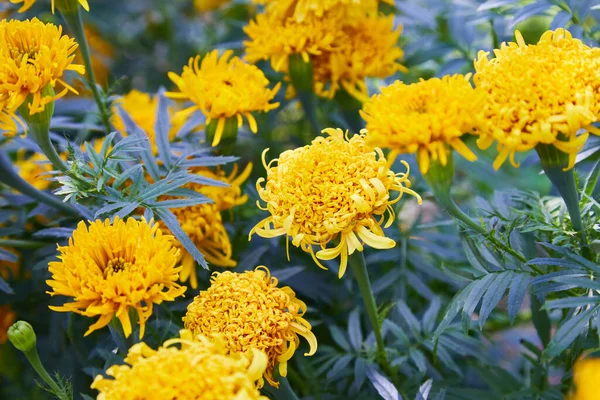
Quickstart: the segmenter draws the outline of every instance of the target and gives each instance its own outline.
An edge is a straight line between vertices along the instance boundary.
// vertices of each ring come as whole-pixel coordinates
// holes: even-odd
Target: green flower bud
[[[312,92],[313,88],[313,67],[311,61],[306,62],[303,58],[301,54],[295,54],[289,57],[289,75],[294,88],[299,92]]]
[[[431,159],[429,165],[428,171],[423,175],[425,180],[429,185],[437,199],[444,205],[450,200],[450,191],[453,183],[454,173],[454,167],[452,155],[452,150],[446,150],[447,158],[446,165],[442,165],[441,161]]]
[[[34,331],[32,326],[28,323],[24,321],[18,321],[8,328],[8,337],[11,343],[19,350],[23,352],[29,352],[36,348],[36,335]]]

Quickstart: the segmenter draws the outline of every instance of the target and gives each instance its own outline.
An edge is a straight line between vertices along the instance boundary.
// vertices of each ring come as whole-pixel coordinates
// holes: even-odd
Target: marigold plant
[[[329,128],[324,131],[328,136],[315,138],[311,145],[284,152],[278,158],[267,163],[265,159],[266,150],[263,154],[263,162],[268,177],[259,179],[256,185],[260,197],[266,204],[266,209],[271,215],[260,222],[251,230],[250,237],[255,233],[262,237],[271,238],[283,235],[292,239],[292,244],[309,253],[320,267],[326,269],[318,260],[330,260],[340,256],[339,278],[343,276],[347,266],[348,256],[356,251],[363,251],[365,244],[378,249],[388,249],[395,246],[395,241],[385,236],[382,227],[389,227],[395,216],[392,206],[406,193],[421,199],[410,187],[409,172],[397,174],[390,170],[381,150],[368,145],[363,134],[350,137],[341,130]],[[319,246],[320,250],[315,253],[313,246]],[[393,199],[391,192],[397,192]]]
[[[89,317],[99,317],[97,321],[89,327],[86,335],[109,324],[114,317],[119,319],[126,337],[132,333],[130,310],[136,312],[140,330],[140,338],[144,335],[146,321],[152,313],[154,304],[160,304],[164,301],[171,301],[183,294],[186,288],[176,283],[181,267],[177,266],[179,251],[173,246],[173,238],[162,233],[157,224],[150,223],[130,218],[125,221],[116,217],[112,224],[109,219],[90,222],[89,226],[84,222],[80,222],[71,237],[67,246],[59,246],[59,261],[49,262],[49,270],[53,277],[46,282],[51,288],[50,295],[70,297],[74,300],[61,306],[50,306],[51,310],[63,312],[73,312]]]
[[[503,43],[500,49],[494,51],[494,58],[490,58],[488,52],[480,51],[475,62],[474,84],[487,94],[484,115],[488,123],[482,131],[478,144],[483,150],[497,141],[499,153],[494,163],[494,168],[498,169],[508,157],[514,167],[518,165],[514,154],[534,149],[539,144],[551,145],[569,155],[569,168],[573,167],[577,153],[581,150],[588,137],[587,133],[578,134],[582,130],[600,135],[600,130],[592,126],[600,114],[600,76],[597,72],[600,59],[600,49],[587,46],[564,29],[545,32],[537,44],[527,45],[519,31],[515,32],[517,43]]]
[[[476,161],[476,156],[464,143],[462,137],[466,134],[477,134],[483,123],[483,104],[485,100],[485,94],[482,90],[473,88],[469,82],[469,76],[455,75],[425,80],[421,79],[418,83],[408,84],[398,81],[389,86],[382,88],[381,93],[373,96],[363,107],[361,114],[368,130],[367,141],[376,146],[391,149],[389,159],[394,159],[399,153],[417,153],[422,174],[428,173],[430,159],[439,160],[442,165],[446,165],[447,149],[451,148],[470,161]]]
[[[189,331],[182,330],[179,338],[167,340],[160,348],[154,350],[144,343],[138,343],[129,349],[124,365],[114,365],[106,371],[107,377],[98,374],[91,387],[99,391],[97,400],[171,399],[186,400],[201,399],[268,400],[260,395],[255,383],[261,376],[267,364],[266,355],[257,349],[250,349],[246,352],[230,354],[222,341],[217,339],[210,340],[202,336],[193,337]]]
[[[278,371],[284,378],[287,374],[287,363],[293,356],[300,343],[299,335],[305,338],[310,346],[310,351],[304,354],[308,356],[315,354],[317,347],[317,339],[311,331],[311,325],[302,317],[307,309],[305,304],[297,298],[293,290],[288,287],[278,287],[278,281],[266,267],[261,266],[252,271],[242,273],[226,272],[213,274],[210,287],[205,291],[201,291],[189,306],[183,320],[186,328],[197,334],[205,335],[209,337],[223,337],[229,353],[242,353],[254,348],[267,353],[268,363],[264,376],[271,385],[279,387],[273,375],[274,368],[278,365]]]

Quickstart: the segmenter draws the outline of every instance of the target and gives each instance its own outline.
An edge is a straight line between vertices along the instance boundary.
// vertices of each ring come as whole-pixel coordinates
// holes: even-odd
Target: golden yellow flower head
[[[340,86],[357,99],[364,101],[368,98],[368,91],[364,78],[386,78],[401,70],[406,70],[399,62],[404,53],[398,46],[398,41],[402,28],[394,29],[394,18],[363,14],[353,18],[352,23],[341,26],[341,35],[336,42],[335,50],[313,58],[314,78],[315,91],[319,96],[333,98]]]
[[[201,13],[211,11],[216,9],[230,2],[232,0],[194,0],[194,5],[197,11]]]
[[[395,29],[393,17],[380,16],[374,13],[365,12],[363,8],[357,8],[353,1],[342,1],[346,6],[333,7],[326,12],[310,13],[300,20],[291,17],[285,18],[274,12],[260,15],[244,29],[250,40],[245,42],[246,58],[251,63],[268,59],[275,70],[285,73],[289,72],[289,58],[293,55],[301,55],[305,62],[311,61],[313,66],[314,91],[319,96],[332,98],[341,87],[361,101],[368,95],[364,78],[371,77],[385,78],[404,68],[399,62],[403,54],[397,43],[401,32],[401,28]]]
[[[329,10],[342,8],[352,16],[355,12],[360,12],[377,13],[380,1],[392,5],[394,4],[394,0],[254,0],[254,3],[267,5],[267,12],[281,18],[293,17],[296,21],[301,22],[305,20],[307,16],[323,17]]]
[[[149,94],[135,90],[134,90],[123,96],[114,103],[112,123],[116,130],[122,134],[127,135],[126,129],[124,123],[117,110],[117,106],[121,107],[148,136],[154,154],[158,153],[155,127],[158,104],[158,97],[153,97]],[[169,133],[169,139],[173,140],[185,122],[184,116],[171,111],[171,127]]]
[[[23,3],[23,6],[17,11],[21,13],[28,11],[26,10],[28,10],[35,4],[37,0],[10,0],[11,3],[15,4],[19,4]],[[87,0],[78,0],[79,3],[85,10],[89,12],[89,5]],[[54,14],[55,8],[55,0],[52,0],[52,11]],[[66,1],[64,0],[58,0],[61,1]]]
[[[408,84],[398,81],[381,89],[381,94],[375,95],[362,106],[361,114],[366,123],[367,141],[373,145],[391,150],[390,159],[401,153],[417,153],[421,172],[427,174],[429,167],[430,159],[439,160],[442,165],[446,165],[448,146],[470,161],[476,160],[475,154],[462,142],[463,134],[474,134],[483,121],[482,110],[485,95],[482,90],[473,88],[469,82],[469,76],[454,75],[425,80],[421,79],[418,83]]]
[[[84,73],[84,66],[72,64],[77,48],[77,43],[66,35],[62,35],[62,27],[58,27],[52,24],[46,24],[35,18],[27,21],[9,20],[0,21],[0,97],[8,100],[9,111],[14,111],[24,103],[27,98],[31,95],[31,101],[28,105],[30,114],[38,113],[44,110],[46,105],[56,99],[64,96],[69,90],[74,91],[62,78],[65,71],[71,70],[80,73]],[[59,82],[65,89],[54,95],[46,95],[41,92],[48,86],[54,88]]]
[[[227,183],[228,187],[208,186],[195,183],[187,185],[186,188],[197,191],[211,199],[213,203],[197,205],[173,209],[171,210],[180,223],[181,227],[204,256],[207,262],[215,266],[224,267],[234,267],[238,264],[232,259],[232,248],[229,236],[223,222],[221,212],[242,204],[247,201],[247,196],[242,193],[241,186],[249,176],[252,167],[250,163],[238,177],[236,165],[229,177],[220,169],[215,172],[207,168],[196,169],[196,173],[202,176]],[[198,285],[195,259],[180,245],[182,269],[179,278],[183,282],[189,281],[191,287],[195,289]],[[168,232],[168,228],[160,221],[161,230]]]
[[[182,74],[169,73],[169,77],[175,84],[181,92],[170,92],[166,94],[171,98],[191,101],[195,105],[181,112],[185,115],[199,109],[207,118],[207,125],[212,120],[219,120],[212,145],[215,146],[219,144],[227,118],[237,117],[238,127],[242,125],[244,116],[248,121],[250,129],[253,133],[257,133],[257,125],[252,113],[258,111],[267,112],[278,107],[280,103],[271,103],[280,87],[279,83],[272,89],[268,88],[269,82],[262,71],[255,66],[246,64],[240,58],[233,56],[233,51],[226,51],[220,58],[218,50],[209,53],[201,60],[200,56],[190,58],[188,66],[184,66]]]
[[[305,356],[312,356],[317,350],[317,339],[311,331],[311,325],[302,317],[306,311],[306,305],[296,297],[294,291],[288,287],[279,288],[277,279],[271,276],[267,267],[261,266],[252,271],[242,273],[226,272],[221,273],[215,272],[211,279],[211,286],[205,291],[201,291],[189,306],[183,319],[185,327],[194,333],[214,337],[222,337],[226,342],[227,349],[232,353],[246,352],[250,349],[256,349],[266,352],[268,363],[264,376],[272,386],[279,387],[273,376],[274,367],[278,364],[281,376],[287,376],[287,362],[294,354],[300,343],[298,335],[302,336],[309,342],[310,350]]]
[[[140,326],[140,337],[144,335],[145,323],[152,313],[154,304],[170,301],[183,294],[186,288],[177,284],[178,274],[181,268],[177,266],[179,252],[173,245],[174,237],[163,235],[157,224],[147,223],[143,218],[140,222],[132,218],[124,221],[116,217],[114,222],[97,220],[88,226],[83,221],[79,223],[67,246],[58,246],[60,261],[48,263],[52,278],[46,282],[53,290],[48,294],[72,297],[74,301],[58,307],[50,306],[53,311],[73,312],[90,317],[99,317],[98,321],[89,327],[85,335],[105,326],[116,316],[120,321],[126,337],[132,332],[129,310],[136,310]]]
[[[8,339],[8,329],[16,320],[16,315],[10,305],[0,305],[0,345],[6,343]]]
[[[131,347],[125,360],[126,365],[114,365],[106,371],[107,378],[101,375],[96,376],[91,388],[99,390],[98,400],[174,399],[181,400],[212,399],[227,400],[268,400],[257,390],[256,381],[262,376],[267,364],[266,354],[256,349],[251,349],[243,353],[230,354],[220,339],[209,340],[201,336],[193,337],[190,331],[181,330],[179,338],[167,340],[160,348],[154,350],[142,342]]]
[[[499,154],[494,163],[494,168],[498,169],[510,155],[511,164],[518,167],[514,153],[532,150],[539,144],[553,145],[559,150],[569,155],[569,169],[574,165],[576,155],[587,139],[588,133],[577,135],[580,128],[599,135],[600,131],[592,126],[600,113],[600,49],[589,47],[563,29],[545,32],[536,45],[527,45],[520,33],[516,30],[517,43],[503,43],[500,49],[494,50],[495,58],[490,59],[488,53],[481,51],[475,63],[474,85],[487,93],[487,101],[484,108],[484,116],[489,122],[481,133],[478,145],[485,149],[497,141]]]
[[[263,154],[263,163],[267,172],[266,184],[262,187],[265,178],[260,178],[256,184],[259,195],[271,215],[260,222],[251,230],[250,237],[255,233],[262,237],[271,238],[283,235],[292,239],[292,244],[311,254],[314,260],[321,268],[326,269],[318,260],[329,260],[341,256],[339,278],[343,276],[347,266],[348,256],[356,251],[363,251],[363,243],[378,249],[388,249],[395,246],[395,242],[383,234],[382,225],[389,227],[394,219],[393,205],[406,193],[415,196],[421,202],[420,196],[410,189],[409,172],[396,174],[390,170],[381,149],[369,146],[363,133],[349,138],[341,129],[325,129],[326,137],[318,137],[309,145],[282,153],[279,158],[267,163],[264,159],[267,149]],[[338,240],[338,244],[331,248],[326,248],[329,243]],[[313,246],[319,246],[320,250],[315,254]],[[398,194],[392,199],[392,191]]]
[[[594,400],[598,398],[598,394],[600,391],[600,358],[583,358],[576,362],[573,372],[573,381],[574,387],[571,393],[567,395],[566,400]]]

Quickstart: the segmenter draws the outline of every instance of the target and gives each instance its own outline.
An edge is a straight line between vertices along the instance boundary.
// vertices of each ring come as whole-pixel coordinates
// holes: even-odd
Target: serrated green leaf
[[[568,317],[562,322],[553,337],[548,346],[543,353],[543,357],[547,359],[551,359],[557,356],[576,340],[579,335],[585,330],[590,320],[598,310],[599,306],[595,306],[586,310],[585,310],[574,316]]]

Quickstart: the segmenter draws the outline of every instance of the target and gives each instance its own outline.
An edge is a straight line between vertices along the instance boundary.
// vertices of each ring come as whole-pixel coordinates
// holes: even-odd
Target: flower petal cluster
[[[162,346],[155,350],[142,342],[134,345],[130,348],[124,364],[111,366],[106,372],[107,377],[98,374],[91,387],[99,391],[98,400],[175,399],[180,400],[212,399],[217,400],[267,400],[256,387],[256,382],[264,372],[267,362],[265,354],[258,350],[252,349],[244,353],[230,354],[222,341],[216,339],[210,340],[202,336],[193,337],[190,331],[182,330],[179,338],[167,340]]]
[[[283,235],[292,239],[292,244],[311,254],[314,260],[321,268],[325,268],[319,261],[341,257],[339,276],[342,277],[346,269],[349,255],[363,250],[365,244],[378,249],[388,249],[395,246],[395,242],[384,234],[382,226],[389,227],[394,219],[393,205],[406,193],[421,199],[410,187],[409,172],[396,174],[390,170],[381,149],[368,146],[364,133],[348,138],[341,129],[326,129],[327,137],[318,137],[309,145],[282,153],[279,158],[267,163],[264,159],[267,149],[263,154],[263,163],[267,172],[266,180],[260,177],[256,185],[260,197],[266,204],[266,209],[271,215],[260,222],[251,230],[250,236],[255,233],[262,237],[271,238]],[[315,254],[313,246],[319,246],[320,250]],[[335,247],[326,247],[333,242]],[[393,199],[391,192],[397,192]]]
[[[156,134],[155,127],[158,105],[158,97],[142,92],[133,90],[115,101],[113,108],[113,117],[111,122],[117,131],[124,135],[128,134],[123,121],[118,112],[118,107],[121,107],[142,130],[147,134],[154,154],[158,154],[158,149],[156,141]],[[174,112],[170,109],[171,123],[171,127],[169,133],[169,140],[173,140],[185,122],[183,115]]]
[[[96,323],[90,326],[85,335],[105,326],[115,317],[121,322],[125,336],[130,336],[132,329],[129,311],[135,311],[140,325],[140,337],[144,335],[145,323],[152,313],[154,304],[160,304],[164,301],[172,301],[183,294],[186,289],[177,284],[178,275],[181,269],[177,264],[179,253],[173,242],[173,237],[163,234],[159,229],[158,225],[130,218],[125,221],[116,217],[113,222],[97,220],[87,225],[82,220],[72,235],[67,246],[59,246],[59,261],[49,263],[49,271],[53,276],[46,283],[53,289],[49,294],[69,297],[74,300],[58,307],[50,306],[53,311],[73,312],[90,317],[99,317]]]
[[[15,4],[19,4],[23,3],[22,7],[17,11],[21,13],[28,11],[26,10],[28,10],[35,4],[37,0],[10,0],[11,3]],[[89,7],[88,0],[78,0],[79,4],[87,11],[89,12],[90,8]],[[55,8],[55,0],[52,0],[52,11],[54,14]]]
[[[207,117],[207,124],[214,120],[218,122],[212,146],[217,146],[221,140],[226,120],[230,118],[237,118],[238,126],[242,125],[244,116],[247,120],[252,133],[257,133],[257,123],[252,113],[258,111],[267,112],[278,107],[280,103],[272,102],[281,84],[276,85],[272,90],[268,88],[269,82],[262,71],[255,66],[247,64],[237,57],[233,56],[233,51],[226,51],[220,58],[218,51],[214,50],[203,57],[198,56],[190,58],[188,65],[184,67],[181,76],[171,71],[168,76],[178,88],[180,92],[170,92],[166,95],[175,99],[192,101],[193,106],[182,111],[182,115],[188,115],[192,112],[199,110]]]
[[[574,387],[571,393],[564,398],[567,400],[593,400],[597,398],[600,388],[599,384],[600,380],[600,359],[590,357],[588,358],[583,358],[576,362],[573,372],[573,383]]]
[[[187,312],[183,320],[186,328],[197,334],[213,337],[221,337],[225,340],[227,349],[232,353],[242,353],[254,348],[266,352],[268,363],[264,376],[272,386],[278,387],[278,382],[274,381],[273,371],[277,363],[281,376],[287,376],[287,361],[291,359],[300,343],[299,335],[304,337],[310,345],[310,351],[304,355],[309,356],[315,354],[317,347],[316,337],[311,331],[311,325],[302,317],[307,309],[305,304],[296,297],[294,291],[288,287],[279,288],[277,279],[272,277],[268,268],[261,266],[252,271],[242,273],[226,272],[213,274],[210,287],[200,293],[188,307]]]
[[[232,248],[229,236],[223,222],[222,212],[229,210],[236,206],[243,204],[247,201],[247,196],[242,193],[241,185],[247,180],[253,166],[249,163],[243,172],[237,176],[237,165],[227,177],[222,169],[215,171],[208,168],[198,168],[194,172],[201,176],[226,183],[229,186],[208,186],[196,183],[188,184],[186,188],[201,193],[210,199],[213,203],[205,203],[192,206],[177,208],[171,210],[178,220],[182,228],[196,246],[203,254],[208,263],[221,267],[234,267],[238,264],[232,258]],[[178,245],[180,249],[182,269],[180,273],[180,281],[185,282],[189,281],[191,287],[195,289],[198,285],[195,259],[183,247]],[[164,231],[168,232],[166,225],[161,221],[160,226]]]
[[[474,84],[488,94],[483,115],[489,122],[481,132],[478,145],[484,149],[497,142],[499,154],[494,163],[494,168],[498,169],[509,157],[512,164],[516,167],[515,153],[528,151],[540,144],[552,145],[562,152],[569,154],[569,169],[574,165],[576,155],[582,148],[590,132],[600,135],[600,130],[592,126],[600,114],[600,49],[589,47],[563,29],[545,32],[537,44],[528,46],[520,33],[516,32],[516,43],[503,43],[500,49],[494,50],[494,59],[485,51],[479,52],[475,65]],[[587,133],[578,134],[583,128]]]
[[[44,111],[46,105],[74,90],[63,80],[63,76],[66,71],[73,71],[84,74],[84,67],[73,63],[78,45],[72,38],[62,34],[62,27],[58,27],[52,24],[46,24],[35,18],[31,20],[19,21],[20,20],[0,21],[0,102],[4,103],[4,114],[12,114],[27,101],[28,111],[31,115]],[[41,92],[48,86],[55,88],[59,83],[64,89],[58,93],[49,95]]]
[[[268,2],[265,13],[259,15],[243,29],[251,40],[244,42],[246,50],[246,59],[252,63],[268,59],[275,70],[285,73],[289,73],[289,58],[293,55],[301,55],[305,62],[311,61],[313,68],[313,81],[315,93],[322,97],[332,98],[341,87],[360,100],[364,100],[368,95],[365,78],[370,77],[385,78],[404,68],[398,61],[403,57],[403,52],[398,45],[401,28],[395,28],[393,17],[380,16],[377,12],[378,1],[338,0],[321,1],[294,1]]]
[[[366,123],[367,141],[373,145],[391,150],[390,159],[401,153],[417,153],[421,172],[425,175],[428,171],[430,160],[439,160],[442,165],[446,165],[447,150],[450,146],[469,161],[476,161],[476,156],[464,143],[462,138],[464,134],[476,134],[483,123],[483,105],[485,101],[485,93],[480,89],[474,89],[469,82],[469,76],[455,75],[422,80],[412,85],[397,81],[381,90],[381,94],[375,95],[364,105],[361,114]]]

